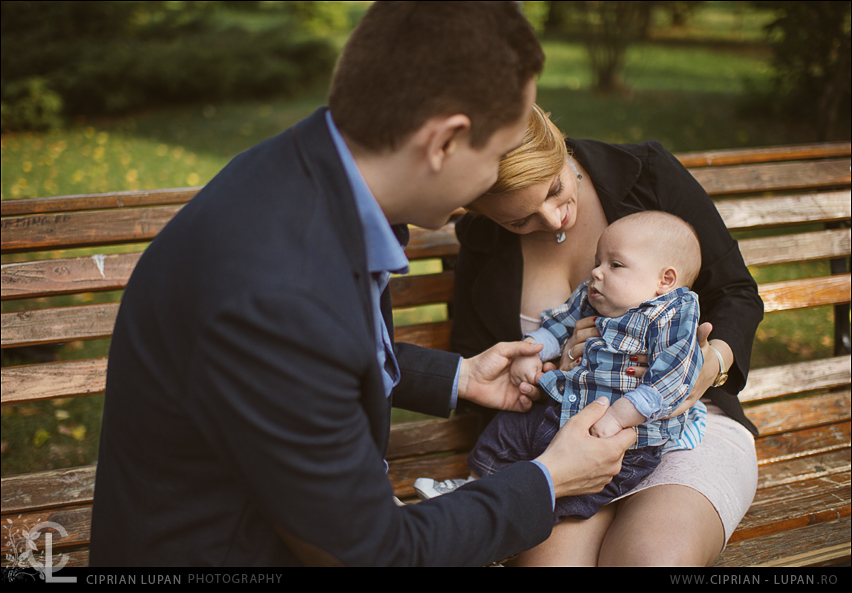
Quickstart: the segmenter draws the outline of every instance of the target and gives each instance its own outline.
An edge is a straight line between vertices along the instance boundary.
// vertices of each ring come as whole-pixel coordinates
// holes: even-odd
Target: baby
[[[516,359],[511,369],[513,381],[534,384],[542,369],[542,362],[557,357],[572,334],[578,319],[593,316],[601,337],[586,340],[581,361],[569,371],[557,370],[544,373],[537,382],[552,399],[544,405],[535,405],[528,414],[501,412],[487,427],[467,460],[474,477],[492,474],[516,461],[538,458],[567,419],[599,397],[606,396],[612,405],[590,432],[603,439],[631,426],[637,431],[637,442],[625,456],[621,472],[600,494],[560,498],[556,502],[555,523],[566,517],[591,518],[600,508],[633,488],[658,465],[663,451],[696,447],[702,438],[707,409],[699,402],[686,413],[669,418],[690,392],[704,361],[695,336],[699,319],[698,296],[689,290],[701,267],[700,245],[692,227],[677,217],[663,212],[647,211],[627,216],[611,224],[599,238],[592,277],[577,289],[563,306],[542,313],[542,327],[525,338],[545,345],[539,355]],[[420,478],[414,485],[422,499],[441,494],[462,484],[463,480],[440,482]],[[641,379],[624,373],[632,364],[630,356],[648,355],[648,367]]]

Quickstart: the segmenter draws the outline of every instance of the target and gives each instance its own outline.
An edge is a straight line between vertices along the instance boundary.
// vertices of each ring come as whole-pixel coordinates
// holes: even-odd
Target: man
[[[148,248],[128,284],[112,342],[92,527],[91,564],[271,565],[276,564],[414,565],[483,564],[537,544],[549,536],[554,496],[601,488],[617,471],[633,432],[611,442],[590,438],[588,430],[606,406],[573,424],[536,463],[525,462],[434,502],[396,507],[383,458],[388,439],[390,404],[446,417],[459,397],[493,407],[525,411],[532,403],[510,386],[507,370],[513,356],[530,353],[528,344],[502,344],[472,360],[394,342],[386,278],[407,265],[402,249],[407,223],[437,229],[453,210],[480,195],[494,182],[500,157],[520,144],[535,94],[534,76],[542,70],[543,53],[515,3],[374,3],[346,45],[334,75],[328,106],[285,132],[239,155],[183,209]]]

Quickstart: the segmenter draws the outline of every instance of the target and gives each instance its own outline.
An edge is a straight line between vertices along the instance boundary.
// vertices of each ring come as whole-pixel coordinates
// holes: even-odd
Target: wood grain
[[[104,245],[150,241],[183,206],[159,206],[157,207],[32,215],[28,216],[4,218],[0,221],[2,228],[2,252],[6,253]]]
[[[770,191],[846,187],[850,186],[850,159],[843,158],[819,161],[720,166],[694,169],[690,172],[710,196],[720,196],[736,194],[752,194]]]
[[[845,156],[850,155],[852,145],[848,142],[839,142],[835,143],[815,143],[809,144],[710,151],[704,151],[681,153],[675,155],[682,164],[688,168],[724,165],[731,165],[825,158]]]
[[[739,400],[744,403],[754,402],[821,389],[828,389],[848,385],[852,379],[850,368],[851,357],[848,355],[831,358],[783,365],[750,371],[746,387],[739,393]]]
[[[119,307],[119,303],[100,304],[5,313],[0,316],[0,326],[2,333],[0,344],[3,348],[66,342],[76,340],[85,340],[111,337]]]
[[[396,342],[409,343],[418,345],[429,348],[444,350],[449,350],[450,345],[451,321],[440,322],[430,323],[399,327],[394,330],[395,335],[394,338]]]
[[[712,566],[717,567],[760,567],[765,568],[813,566],[823,566],[850,560],[850,519],[847,517],[836,521],[825,522],[771,535],[764,538],[750,539],[730,544]],[[773,582],[767,579],[766,583]],[[768,579],[773,577],[763,576]]]
[[[52,363],[5,367],[2,370],[2,405],[57,398],[74,397],[102,393],[105,389],[107,365],[107,358],[103,358]]]
[[[822,306],[850,302],[850,288],[852,284],[850,280],[850,274],[841,274],[835,276],[805,279],[764,284],[759,286],[759,293],[764,305],[764,309],[766,313]]]
[[[846,220],[852,216],[852,192],[845,190],[835,192],[813,193],[798,195],[767,198],[751,198],[720,200],[714,203],[728,229],[734,231],[738,230],[809,223]]]
[[[138,251],[134,253],[103,255],[96,255],[88,257],[72,258],[3,264],[0,279],[0,294],[3,300],[99,291],[119,290],[124,288],[141,255]]]
[[[808,233],[802,233],[744,240],[739,242],[740,251],[747,266],[762,266],[845,257],[849,257],[852,252],[852,230],[848,228]]]
[[[10,216],[23,216],[33,214],[136,207],[173,204],[183,204],[187,202],[199,192],[200,187],[131,191],[34,198],[16,200],[3,200],[0,204],[0,213],[3,217]]]

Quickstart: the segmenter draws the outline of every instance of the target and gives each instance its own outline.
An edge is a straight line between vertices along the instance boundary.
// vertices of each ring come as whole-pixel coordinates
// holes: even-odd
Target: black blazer
[[[95,565],[294,565],[297,558],[277,534],[276,527],[350,565],[480,565],[538,544],[550,534],[552,508],[546,479],[532,463],[520,463],[493,479],[481,480],[450,496],[403,508],[395,506],[383,459],[389,435],[390,402],[384,395],[375,349],[364,241],[352,194],[320,109],[307,120],[237,156],[173,219],[147,249],[126,288],[111,346],[92,524],[91,563]],[[393,394],[394,404],[446,417],[458,355],[399,344],[397,351],[403,379]],[[388,327],[392,328],[388,294],[382,303]]]
[[[678,160],[654,140],[638,144],[614,145],[596,141],[566,139],[568,148],[590,176],[609,222],[639,211],[659,210],[678,215],[694,227],[701,243],[702,269],[691,290],[699,294],[702,323],[708,321],[713,324],[712,338],[722,339],[733,349],[734,361],[725,386],[709,389],[706,394],[724,411],[756,435],[758,430],[746,417],[736,396],[746,384],[755,332],[763,316],[763,304],[754,281],[743,261],[740,251],[706,192]],[[468,358],[498,342],[522,339],[519,319],[523,276],[523,261],[519,236],[503,228],[484,216],[466,214],[457,222],[456,231],[461,245],[455,272],[454,322],[452,333],[453,350]]]

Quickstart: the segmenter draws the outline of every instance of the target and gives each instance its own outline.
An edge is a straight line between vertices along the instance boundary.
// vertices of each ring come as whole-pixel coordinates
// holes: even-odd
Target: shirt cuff
[[[551,497],[551,504],[553,509],[555,510],[555,490],[550,472],[542,463],[535,460],[532,461],[532,463],[539,467],[544,474],[548,483],[550,491]]]
[[[658,415],[663,411],[663,398],[659,391],[647,385],[641,385],[636,389],[627,393],[624,397],[633,404],[637,411],[643,415],[648,420],[656,420]]]
[[[558,341],[555,336],[546,329],[540,328],[534,332],[526,335],[525,337],[531,337],[538,343],[543,344],[543,348],[538,355],[543,362],[555,358],[561,354],[561,349]]]
[[[451,410],[455,410],[457,405],[458,395],[458,391],[461,365],[463,358],[459,357],[458,365],[456,371],[452,389],[450,404],[449,409]]]

